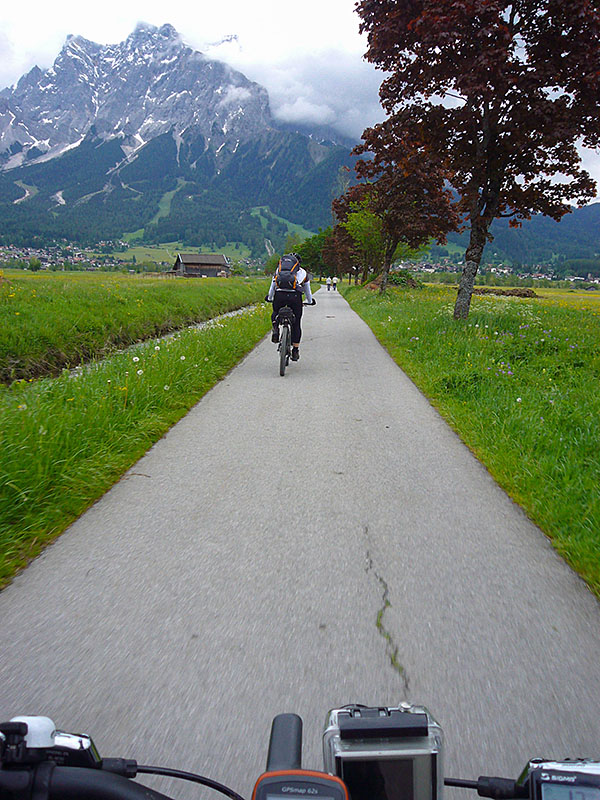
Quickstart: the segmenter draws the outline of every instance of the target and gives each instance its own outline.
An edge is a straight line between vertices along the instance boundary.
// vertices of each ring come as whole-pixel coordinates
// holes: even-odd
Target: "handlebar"
[[[147,766],[138,766],[135,773],[128,777],[102,769],[60,766],[51,761],[45,761],[32,769],[24,770],[0,770],[0,798],[39,798],[45,800],[79,800],[83,797],[87,800],[173,800],[168,796],[130,780],[136,774],[153,774],[182,779],[201,784],[220,792],[233,800],[245,800],[242,796],[223,784],[200,775],[167,768]]]
[[[100,770],[66,767],[56,767],[52,776],[49,786],[48,800],[77,800],[82,797],[88,800],[170,800],[168,796],[131,781],[124,777]]]
[[[386,769],[400,763],[405,764],[408,756],[423,758],[424,744],[429,739],[434,767],[441,750],[441,730],[425,708],[393,709],[372,709],[362,706],[347,706],[330,714],[324,738],[339,764],[325,773],[302,770],[302,720],[297,714],[282,714],[273,719],[266,768],[255,787],[254,800],[284,797],[307,792],[316,799],[348,797],[348,789],[353,800],[369,798],[379,776],[377,759],[373,760],[373,750],[364,749],[365,738],[378,742],[377,755],[387,754]],[[169,796],[132,781],[138,774],[152,774],[187,780],[209,787],[234,800],[245,800],[231,788],[203,776],[168,768],[138,765],[136,761],[123,759],[101,759],[90,737],[56,731],[50,718],[22,717],[0,725],[0,800],[173,800]],[[476,790],[478,795],[496,800],[546,800],[548,788],[556,800],[569,800],[573,788],[585,800],[596,800],[600,795],[600,762],[576,759],[560,762],[532,759],[518,780],[481,776],[475,781],[450,778],[442,779],[445,786]],[[430,780],[422,780],[419,788],[415,777],[415,786],[407,795],[413,800],[441,800],[441,789],[436,793]],[[361,761],[351,758],[344,763],[354,746],[354,757],[362,749],[366,754]],[[402,766],[393,780],[404,781],[407,773]],[[356,767],[367,768],[356,785]],[[397,748],[385,751],[389,742],[396,742]],[[423,741],[415,751],[415,736]],[[355,796],[349,779],[359,788]]]
[[[88,800],[171,800],[167,796],[139,784],[130,781],[125,777],[100,770],[88,768],[57,766],[52,761],[45,761],[32,770],[0,770],[0,797],[23,798],[37,797],[49,800],[79,800],[84,797]]]

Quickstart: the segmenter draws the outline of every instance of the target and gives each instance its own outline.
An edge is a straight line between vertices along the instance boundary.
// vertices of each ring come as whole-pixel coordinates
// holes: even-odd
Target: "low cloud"
[[[336,115],[334,110],[328,105],[312,103],[304,97],[298,97],[292,102],[282,104],[276,111],[276,118],[284,122],[295,123],[312,123],[329,125],[336,122]]]
[[[384,116],[379,100],[378,90],[383,76],[357,54],[339,50],[329,49],[309,52],[297,51],[287,55],[283,53],[275,60],[266,61],[245,46],[242,36],[218,44],[200,47],[207,57],[224,61],[267,89],[273,115],[277,120],[298,124],[327,125],[358,141],[364,129],[382,120]]]
[[[228,89],[224,97],[218,105],[224,106],[233,105],[237,103],[242,103],[251,96],[251,92],[247,88],[241,87],[235,87],[231,86]]]

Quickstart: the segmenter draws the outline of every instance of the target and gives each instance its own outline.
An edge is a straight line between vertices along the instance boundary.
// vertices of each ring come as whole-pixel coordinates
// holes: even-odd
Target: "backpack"
[[[295,255],[283,255],[280,260],[277,270],[274,277],[277,289],[286,290],[295,290],[299,287],[297,277],[298,279],[299,262]]]

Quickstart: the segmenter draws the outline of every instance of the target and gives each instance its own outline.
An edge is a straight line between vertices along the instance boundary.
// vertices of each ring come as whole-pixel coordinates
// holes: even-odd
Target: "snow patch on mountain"
[[[172,26],[155,27],[141,22],[125,41],[115,45],[99,45],[80,36],[69,36],[52,67],[43,72],[36,66],[13,87],[0,91],[0,168],[6,170],[25,164],[49,160],[80,144],[92,130],[102,139],[124,136],[123,152],[129,155],[151,139],[170,131],[182,140],[202,136],[217,155],[273,127],[267,91],[223,63],[211,60],[186,45]]]

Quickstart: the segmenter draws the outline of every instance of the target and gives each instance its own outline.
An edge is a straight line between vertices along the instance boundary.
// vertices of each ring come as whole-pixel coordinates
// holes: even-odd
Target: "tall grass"
[[[92,358],[102,357],[118,349],[183,327],[259,301],[266,294],[264,281],[239,278],[223,279],[167,279],[97,273],[91,274],[50,274],[6,273],[0,284],[0,382],[6,383],[21,378],[27,379],[58,374],[62,368],[75,366]]]
[[[600,299],[556,293],[535,299],[475,296],[468,322],[455,322],[451,316],[456,292],[443,288],[426,287],[420,290],[390,290],[384,298],[369,290],[344,288],[345,296],[400,365],[427,396],[508,493],[551,538],[556,549],[581,575],[600,597],[600,370]]]
[[[71,372],[65,370],[59,377],[15,382],[0,389],[0,587],[46,543],[59,534],[130,467],[157,440],[255,345],[271,326],[269,316],[263,305],[207,325],[204,329],[184,330],[162,341],[154,339],[135,348]]]

